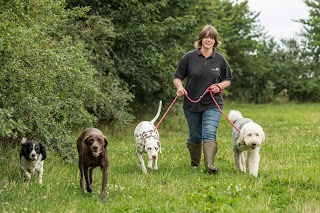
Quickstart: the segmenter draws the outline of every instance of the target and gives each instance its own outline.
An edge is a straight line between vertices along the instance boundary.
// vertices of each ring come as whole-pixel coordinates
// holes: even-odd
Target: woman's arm
[[[223,81],[218,84],[221,88],[222,90],[228,87],[231,83],[232,82],[226,80],[224,81]]]
[[[179,96],[184,95],[186,92],[187,94],[187,92],[183,86],[182,82],[183,81],[177,78],[176,78],[172,80],[174,81],[173,82],[175,86],[177,89],[176,95]]]

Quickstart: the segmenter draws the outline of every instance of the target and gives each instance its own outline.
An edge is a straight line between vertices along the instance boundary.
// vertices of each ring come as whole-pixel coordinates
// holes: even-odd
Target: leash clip
[[[207,88],[200,97],[201,100],[206,94],[209,90]]]

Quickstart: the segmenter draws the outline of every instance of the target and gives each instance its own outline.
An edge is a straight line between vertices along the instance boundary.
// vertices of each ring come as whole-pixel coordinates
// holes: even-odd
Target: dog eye
[[[150,147],[147,149],[150,151],[153,149]]]
[[[156,152],[158,149],[156,146],[155,148]]]

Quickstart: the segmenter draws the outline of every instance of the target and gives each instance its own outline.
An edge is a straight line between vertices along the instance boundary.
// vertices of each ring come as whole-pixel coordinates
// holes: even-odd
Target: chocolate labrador
[[[77,140],[77,148],[79,156],[80,181],[80,186],[83,191],[85,191],[83,181],[83,177],[85,177],[86,184],[86,188],[87,192],[92,192],[92,186],[91,188],[92,180],[92,171],[95,167],[100,166],[102,173],[103,178],[102,181],[101,200],[105,202],[106,196],[106,190],[108,178],[108,155],[107,146],[108,142],[107,139],[99,129],[93,128],[86,128],[80,135]]]

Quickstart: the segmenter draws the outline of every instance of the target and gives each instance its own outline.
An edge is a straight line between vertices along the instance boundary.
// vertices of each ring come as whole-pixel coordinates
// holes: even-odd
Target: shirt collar
[[[208,57],[211,58],[209,57],[216,58],[216,51],[214,48],[212,54]],[[199,56],[203,54],[200,52],[200,47],[199,49],[198,47],[197,52]]]

